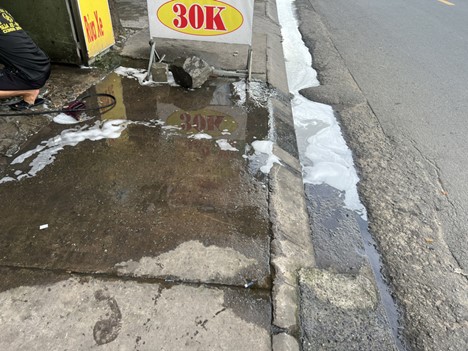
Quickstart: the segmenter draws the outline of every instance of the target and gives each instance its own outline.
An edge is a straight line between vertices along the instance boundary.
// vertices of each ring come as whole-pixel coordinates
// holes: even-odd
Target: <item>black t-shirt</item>
[[[50,68],[50,61],[47,55],[40,49],[7,11],[0,8],[0,62],[6,66],[15,69],[27,80],[34,81],[42,79],[49,74]]]

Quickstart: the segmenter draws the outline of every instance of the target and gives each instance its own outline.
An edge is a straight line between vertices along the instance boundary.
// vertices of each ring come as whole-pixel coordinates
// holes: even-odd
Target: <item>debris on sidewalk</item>
[[[177,58],[174,63],[169,66],[169,69],[172,73],[177,84],[183,87],[188,89],[193,88],[200,88],[208,79],[212,73],[213,69],[207,62],[200,58],[196,56],[185,58]]]
[[[257,282],[257,280],[250,280],[245,283],[247,284],[244,284],[244,288],[249,289],[247,288],[252,288]]]

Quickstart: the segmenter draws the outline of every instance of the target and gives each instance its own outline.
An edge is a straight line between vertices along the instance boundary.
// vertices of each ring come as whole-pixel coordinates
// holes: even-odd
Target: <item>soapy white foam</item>
[[[145,80],[147,74],[147,70],[141,69],[129,68],[121,66],[114,70],[115,73],[119,75],[124,77],[137,79],[139,81],[140,85],[146,86],[150,86],[158,84],[161,84],[155,82],[151,80]]]
[[[176,83],[174,78],[172,72],[168,72],[167,75],[167,80],[168,80],[167,82],[169,86],[175,87],[179,87],[180,86]]]
[[[179,126],[171,125],[164,125],[162,128],[162,129],[167,130],[181,130],[183,129]]]
[[[140,69],[131,68],[120,66],[114,70],[115,73],[122,76],[126,77],[131,78],[136,74],[140,74],[144,71]]]
[[[8,182],[15,181],[18,179],[10,177],[6,176],[8,177],[5,177],[1,179],[0,180],[0,184],[6,183]]]
[[[79,143],[85,140],[97,141],[103,139],[114,139],[120,137],[122,131],[126,129],[129,123],[127,120],[108,120],[110,121],[97,122],[91,127],[87,126],[77,129],[70,129],[62,131],[59,135],[43,142],[34,149],[27,152],[17,157],[12,161],[12,165],[24,163],[27,159],[33,158],[29,164],[30,170],[25,174],[20,174],[17,178],[5,177],[0,180],[0,184],[8,182],[32,177],[54,161],[57,154],[67,146],[75,146]]]
[[[312,58],[302,39],[302,37],[298,29],[298,23],[295,12],[294,0],[278,0],[277,2],[280,24],[282,28],[283,44],[283,49],[285,58],[289,88],[291,93],[295,94],[302,88],[319,85],[316,72],[312,67]]]
[[[246,102],[247,95],[246,90],[246,84],[245,80],[240,80],[233,83],[233,85],[235,94],[237,95],[239,99],[237,102],[237,104],[241,106],[245,104]]]
[[[156,82],[152,80],[145,80],[147,74],[147,70],[143,69],[139,69],[131,68],[120,66],[113,71],[119,75],[124,77],[137,79],[141,85],[146,86],[152,86],[164,84],[169,84],[167,85],[176,87],[180,86],[175,82],[172,72],[167,72],[167,82]]]
[[[204,133],[196,133],[198,134],[193,134],[188,137],[188,138],[193,139],[199,140],[206,139],[212,139],[212,136],[208,134]]]
[[[48,140],[42,142],[35,148],[17,157],[12,161],[11,165],[21,165],[29,159],[32,158],[29,164],[30,169],[25,174],[20,170],[12,170],[15,177],[10,176],[6,176],[0,180],[0,184],[32,177],[36,175],[48,165],[54,162],[57,154],[67,146],[75,146],[84,140],[96,141],[104,139],[112,139],[119,138],[122,132],[130,125],[139,125],[151,128],[160,127],[169,132],[173,130],[180,130],[181,128],[177,126],[165,125],[164,121],[157,119],[147,121],[109,120],[103,121],[97,121],[93,126],[87,125],[65,130],[58,135]],[[199,133],[194,135],[189,136],[189,138],[200,139],[213,139],[209,134]]]
[[[249,155],[250,150],[246,150],[246,154],[242,157],[249,159],[254,163],[263,162],[265,158],[261,155],[267,155],[264,165],[260,167],[260,172],[267,174],[269,173],[274,163],[281,164],[279,158],[272,153],[273,143],[276,139],[274,120],[273,115],[272,98],[276,96],[276,92],[268,87],[264,82],[258,82],[254,81],[246,82],[246,80],[241,80],[234,83],[233,84],[234,91],[239,99],[236,103],[240,106],[244,106],[247,102],[247,98],[255,106],[268,109],[269,115],[269,127],[268,140],[258,141],[254,141],[252,145],[256,151],[253,155]],[[255,135],[252,139],[256,139]],[[226,131],[223,131],[223,136]]]
[[[237,105],[242,106],[247,102],[247,98],[251,102],[256,106],[266,108],[271,98],[275,96],[276,92],[268,87],[265,82],[259,81],[253,81],[247,82],[244,80],[240,80],[233,83],[234,92],[238,97],[239,99],[236,103]]]
[[[68,125],[75,124],[79,123],[79,121],[69,115],[64,113],[60,113],[60,114],[54,117],[53,120],[55,123],[60,124]]]
[[[82,112],[77,116],[78,120],[73,117],[65,113],[61,113],[53,118],[53,121],[58,124],[67,125],[71,125],[85,122],[96,118],[96,116],[88,115],[84,112]]]
[[[281,160],[273,153],[273,142],[269,140],[257,140],[252,143],[252,147],[255,149],[255,154],[250,157],[255,157],[255,155],[264,154],[268,156],[268,157],[264,165],[260,167],[260,171],[265,174],[269,174],[270,171],[274,163],[281,164]]]
[[[226,151],[239,151],[238,149],[234,147],[225,139],[220,139],[216,141],[217,145],[219,146],[221,150]]]
[[[295,12],[294,0],[277,0],[279,20],[282,27],[283,45],[285,56],[289,88],[294,97],[292,101],[292,107],[301,161],[303,168],[304,183],[319,184],[325,183],[345,193],[344,203],[346,207],[359,213],[363,219],[367,219],[366,211],[359,199],[356,186],[359,180],[355,169],[351,151],[347,146],[331,107],[310,101],[298,93],[302,89],[319,85],[316,72],[312,67],[312,58],[306,46],[298,29],[298,23]]]

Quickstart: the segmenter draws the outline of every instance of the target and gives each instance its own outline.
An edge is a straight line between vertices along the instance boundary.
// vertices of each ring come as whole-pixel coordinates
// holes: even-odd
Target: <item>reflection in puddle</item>
[[[58,131],[57,135],[38,142],[37,146],[14,159],[11,165],[9,174],[0,180],[0,184],[13,181],[34,177],[47,166],[53,163],[57,156],[67,146],[73,147],[84,141],[96,141],[106,139],[117,139],[123,143],[129,138],[127,128],[131,125],[150,127],[158,127],[165,132],[165,136],[184,137],[195,140],[205,140],[215,145],[222,151],[246,153],[243,157],[267,174],[274,162],[279,162],[270,149],[259,146],[272,141],[262,140],[272,135],[272,117],[268,107],[275,92],[262,82],[249,82],[218,79],[207,83],[205,87],[190,91],[171,85],[168,77],[169,84],[159,84],[143,81],[145,73],[141,70],[119,67],[116,71],[85,93],[91,95],[103,93],[113,95],[117,102],[115,108],[102,114],[96,110],[92,115],[82,114],[79,121],[65,114],[57,115],[54,119],[56,125],[50,128]],[[73,128],[60,131],[59,125],[67,125],[80,123]],[[107,101],[94,101],[90,97],[89,106],[104,104]],[[95,119],[95,124],[89,124],[91,119]],[[249,143],[255,142],[256,146],[250,147]]]
[[[234,140],[245,140],[245,133],[248,115],[244,109],[232,106],[210,106],[204,109],[192,110],[182,110],[173,104],[160,103],[158,106],[158,117],[168,125],[178,126],[181,132],[188,135],[202,133],[207,134],[214,138],[222,138]]]

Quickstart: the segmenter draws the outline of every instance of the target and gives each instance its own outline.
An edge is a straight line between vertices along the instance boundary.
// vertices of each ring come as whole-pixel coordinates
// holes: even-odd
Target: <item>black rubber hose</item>
[[[90,107],[71,109],[65,108],[53,110],[49,110],[17,112],[10,112],[0,113],[0,117],[21,116],[43,115],[53,113],[81,112],[85,112],[101,110],[107,109],[106,112],[110,111],[116,104],[116,99],[113,95],[104,93],[99,94],[87,95],[77,100],[82,102],[87,99],[91,97],[109,97],[112,101],[108,104],[96,107]]]

